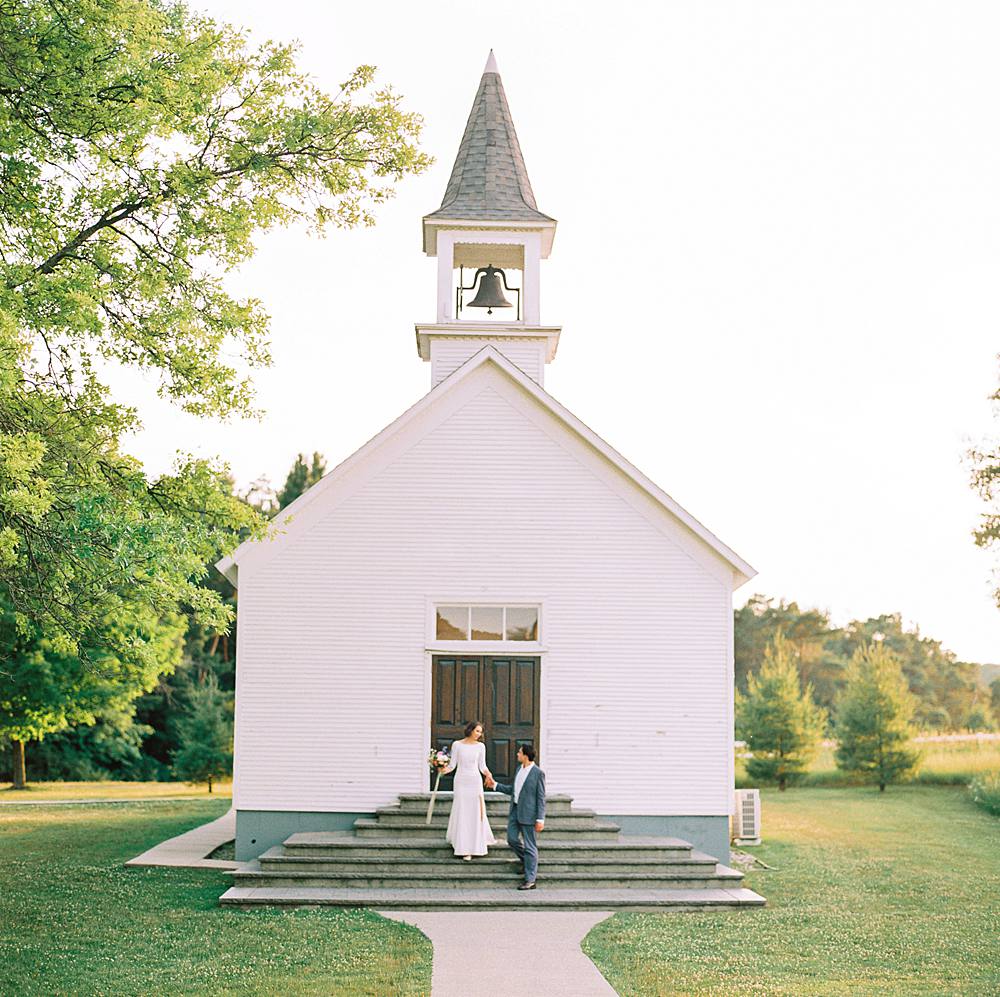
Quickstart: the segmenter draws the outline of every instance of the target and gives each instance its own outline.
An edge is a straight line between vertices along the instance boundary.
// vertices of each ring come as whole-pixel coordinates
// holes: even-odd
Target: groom
[[[524,881],[519,890],[535,890],[538,860],[536,834],[543,831],[545,812],[545,775],[534,763],[536,755],[535,748],[528,743],[518,748],[517,757],[520,767],[512,784],[501,784],[491,779],[487,785],[494,790],[512,797],[508,826],[508,844],[523,863]]]

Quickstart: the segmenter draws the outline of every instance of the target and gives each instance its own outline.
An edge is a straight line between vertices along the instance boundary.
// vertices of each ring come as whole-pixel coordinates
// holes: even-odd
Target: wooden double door
[[[432,659],[432,697],[431,742],[434,748],[449,748],[452,742],[463,737],[465,723],[478,719],[483,722],[488,766],[496,779],[508,783],[516,773],[518,747],[523,744],[539,745],[540,658],[514,656],[435,655]],[[450,775],[441,780],[441,789],[452,789],[452,779]]]

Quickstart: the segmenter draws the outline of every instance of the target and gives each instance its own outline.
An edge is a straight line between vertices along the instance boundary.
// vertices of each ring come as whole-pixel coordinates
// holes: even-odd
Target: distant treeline
[[[938,641],[921,635],[918,628],[906,629],[898,612],[850,622],[844,627],[833,626],[827,613],[818,609],[800,609],[797,603],[754,594],[735,614],[735,679],[740,692],[747,689],[747,676],[760,670],[766,648],[779,631],[792,647],[803,686],[810,683],[816,702],[827,710],[831,721],[836,721],[836,704],[845,683],[850,658],[858,648],[880,642],[897,656],[917,705],[914,721],[919,728],[931,731],[990,730],[1000,726],[1000,678],[985,686],[980,665],[960,661]]]

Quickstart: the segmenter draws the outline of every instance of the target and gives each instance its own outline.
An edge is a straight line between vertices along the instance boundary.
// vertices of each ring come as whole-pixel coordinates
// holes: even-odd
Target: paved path
[[[242,863],[231,861],[204,858],[216,848],[235,837],[235,811],[231,808],[226,814],[219,818],[161,843],[126,862],[127,866],[164,866],[196,868],[238,869]]]
[[[382,912],[383,916],[416,926],[433,942],[432,997],[615,997],[616,993],[582,951],[579,944],[592,927],[610,915],[606,912],[499,911],[495,912]]]

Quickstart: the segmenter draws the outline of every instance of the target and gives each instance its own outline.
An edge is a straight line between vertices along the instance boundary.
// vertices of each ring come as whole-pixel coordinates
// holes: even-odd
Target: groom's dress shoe
[[[536,884],[533,880],[532,882],[526,882],[520,885],[517,889],[521,891],[532,890],[536,888]]]

